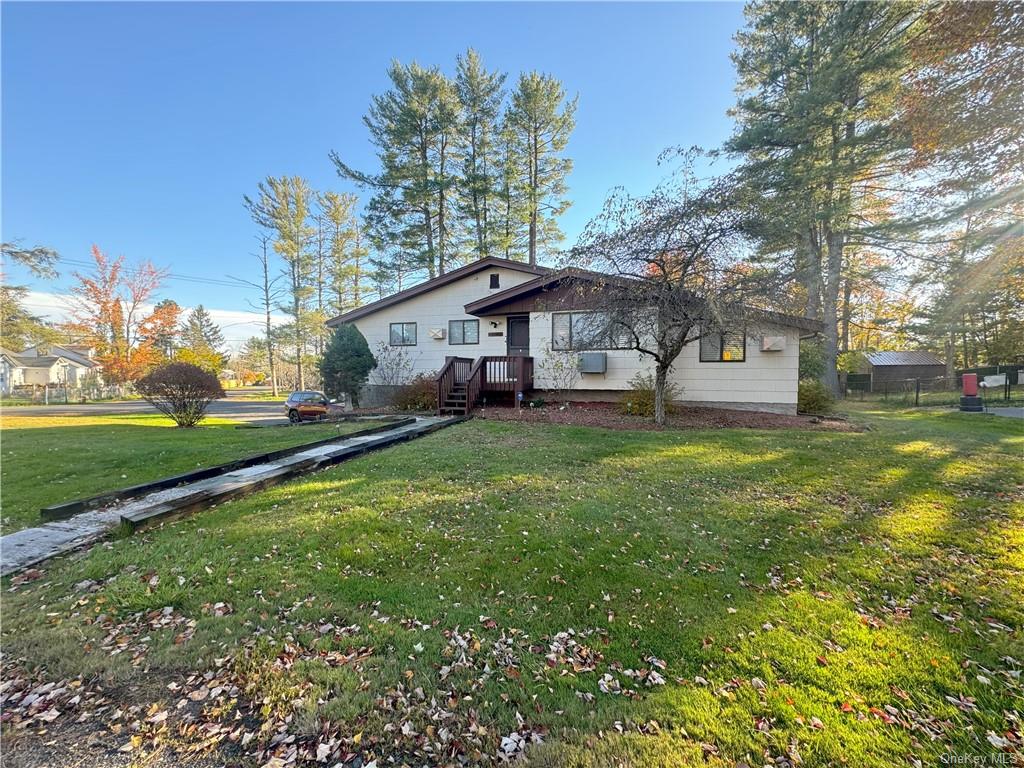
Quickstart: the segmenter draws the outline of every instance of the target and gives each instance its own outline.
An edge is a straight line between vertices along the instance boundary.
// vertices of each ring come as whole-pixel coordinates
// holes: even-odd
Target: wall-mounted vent
[[[607,367],[607,354],[604,352],[584,352],[579,355],[578,367],[581,373],[586,374],[602,374],[606,373]]]

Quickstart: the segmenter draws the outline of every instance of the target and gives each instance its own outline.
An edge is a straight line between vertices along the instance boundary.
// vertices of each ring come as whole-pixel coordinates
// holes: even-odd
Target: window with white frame
[[[745,332],[741,331],[737,332],[732,331],[716,332],[703,332],[700,341],[700,362],[745,362],[746,341]]]
[[[448,336],[450,345],[473,345],[479,343],[479,320],[451,320],[448,324]]]
[[[589,311],[587,312],[562,312],[552,314],[552,349],[560,351],[606,349],[627,349],[631,347],[629,330],[613,322],[607,312]]]
[[[415,346],[417,343],[417,324],[413,322],[390,323],[389,342],[391,346]]]

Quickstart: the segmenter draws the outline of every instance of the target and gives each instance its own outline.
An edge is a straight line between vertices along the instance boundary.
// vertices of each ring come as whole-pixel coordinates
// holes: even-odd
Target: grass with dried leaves
[[[74,718],[110,736],[94,749],[97,766],[122,755],[201,744],[240,764],[388,764],[388,757],[418,765],[498,762],[524,754],[529,764],[545,766],[936,765],[943,754],[984,755],[1022,748],[1024,640],[1024,428],[1013,420],[955,414],[864,412],[857,416],[873,428],[863,433],[733,430],[646,433],[473,421],[72,558],[12,587],[3,597],[4,662],[26,692],[38,680],[80,679],[81,697],[12,708],[9,748]]]
[[[170,419],[159,415],[74,416],[58,417],[4,415],[0,424],[0,488],[4,534],[40,523],[39,508],[85,497],[277,449],[286,448],[367,427],[367,423],[352,422],[259,429],[236,429],[239,422],[208,417],[199,427],[178,430]]]

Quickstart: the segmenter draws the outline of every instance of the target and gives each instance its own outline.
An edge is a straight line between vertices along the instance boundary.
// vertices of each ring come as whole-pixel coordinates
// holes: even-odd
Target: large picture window
[[[451,320],[448,324],[448,336],[450,345],[471,345],[479,343],[479,320]]]
[[[553,313],[552,318],[552,349],[560,351],[606,349],[627,349],[631,346],[630,342],[631,338],[627,329],[612,322],[608,314],[604,312],[593,311],[591,312],[575,312]]]
[[[745,332],[709,332],[702,335],[700,342],[700,354],[699,358],[701,362],[745,362],[746,341]]]
[[[415,346],[417,343],[417,324],[413,322],[390,323],[390,337],[389,342],[391,346]]]

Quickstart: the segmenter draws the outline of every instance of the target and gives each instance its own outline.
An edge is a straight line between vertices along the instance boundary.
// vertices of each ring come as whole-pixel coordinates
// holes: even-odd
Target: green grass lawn
[[[248,430],[236,429],[238,422],[210,418],[194,429],[177,429],[168,418],[155,415],[76,416],[66,417],[6,416],[0,422],[0,493],[4,534],[40,523],[39,508],[276,449],[288,447],[367,427],[366,423],[355,422]]]
[[[134,732],[141,751],[196,743],[196,722],[219,723],[236,734],[223,740],[230,760],[261,766],[269,754],[298,746],[300,762],[326,743],[333,763],[346,753],[416,765],[495,761],[501,747],[515,753],[524,739],[528,764],[541,766],[938,765],[942,754],[993,755],[997,744],[1021,745],[1024,583],[1024,430],[1013,420],[946,413],[863,412],[857,416],[872,428],[862,433],[732,430],[645,433],[472,421],[103,547],[49,567],[42,577],[2,594],[4,657],[54,680],[80,675],[104,681],[106,694],[142,708],[115,725],[115,748]],[[168,629],[155,628],[133,615],[170,607]],[[218,685],[199,705],[188,690]],[[126,652],[117,652],[117,632],[130,636]],[[256,734],[242,748],[238,732]]]

